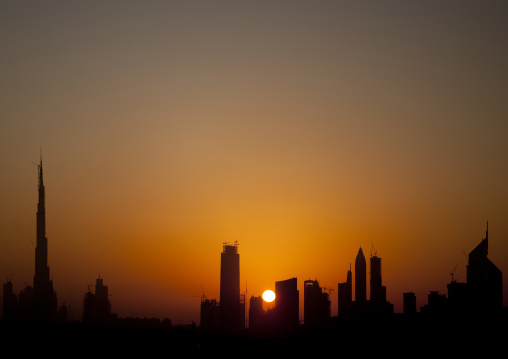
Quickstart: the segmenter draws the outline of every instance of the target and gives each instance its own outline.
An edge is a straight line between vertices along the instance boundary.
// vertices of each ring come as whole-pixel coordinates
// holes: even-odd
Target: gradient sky
[[[224,241],[239,241],[241,288],[249,297],[274,288],[275,281],[297,277],[303,306],[303,280],[318,279],[322,287],[332,288],[332,316],[337,314],[337,283],[342,282],[361,245],[368,259],[373,248],[382,259],[383,283],[396,311],[402,311],[402,292],[416,292],[418,308],[426,303],[429,290],[445,292],[456,264],[455,279],[466,282],[466,255],[482,240],[489,220],[489,257],[504,273],[504,305],[508,305],[508,8],[506,1],[126,1],[0,1],[0,276],[11,279],[16,293],[33,282],[37,192],[37,167],[40,147],[43,153],[50,271],[59,303],[66,302],[72,319],[81,318],[83,295],[100,274],[109,288],[113,311],[120,316],[167,316],[175,323],[199,322],[201,287],[208,298],[219,298],[220,252]]]

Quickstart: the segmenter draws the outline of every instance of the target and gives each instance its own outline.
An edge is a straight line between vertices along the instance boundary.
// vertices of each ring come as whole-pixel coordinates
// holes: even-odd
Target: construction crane
[[[325,291],[328,291],[329,299],[331,298],[331,292],[334,291],[334,288],[328,288],[324,287],[323,290],[323,291],[327,292]]]
[[[455,272],[458,265],[457,263],[453,270],[450,274],[452,279],[451,278],[451,282],[455,282],[454,281],[453,277]]]
[[[205,293],[203,287],[203,286],[201,283],[202,295],[201,300],[203,303],[206,299]]]

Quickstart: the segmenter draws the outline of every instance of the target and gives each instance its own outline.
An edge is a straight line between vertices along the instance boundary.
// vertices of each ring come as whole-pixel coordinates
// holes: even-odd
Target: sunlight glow
[[[274,301],[275,297],[275,293],[274,292],[270,290],[266,290],[263,294],[262,296],[264,301],[266,302],[270,302]]]

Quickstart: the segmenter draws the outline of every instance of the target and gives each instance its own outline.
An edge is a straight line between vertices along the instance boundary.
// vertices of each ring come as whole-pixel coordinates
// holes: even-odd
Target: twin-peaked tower
[[[353,315],[360,315],[368,313],[374,314],[385,313],[393,313],[393,305],[386,301],[386,287],[382,285],[381,264],[381,259],[375,254],[370,257],[370,299],[367,301],[367,263],[361,247],[360,246],[355,262],[355,301],[352,300],[352,277],[351,268],[348,272],[346,282],[338,284],[338,313],[340,317],[345,317]]]

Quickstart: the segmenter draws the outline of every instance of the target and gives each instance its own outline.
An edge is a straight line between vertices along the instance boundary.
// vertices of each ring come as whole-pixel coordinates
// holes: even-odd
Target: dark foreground
[[[265,355],[269,356],[303,354],[317,356],[367,355],[420,356],[479,354],[490,357],[506,356],[506,343],[508,339],[508,323],[504,315],[493,320],[473,322],[469,321],[453,322],[408,320],[394,317],[391,321],[331,321],[328,326],[317,329],[310,329],[303,326],[286,331],[266,330],[255,331],[247,329],[234,332],[212,331],[204,331],[195,326],[174,326],[170,328],[154,328],[128,327],[115,325],[103,326],[96,326],[73,323],[47,324],[27,322],[10,322],[0,321],[0,342],[5,353],[7,349],[12,349],[19,354],[70,355],[78,354],[103,355],[121,355],[126,354],[167,356],[198,355],[218,354],[222,356],[243,355]]]

